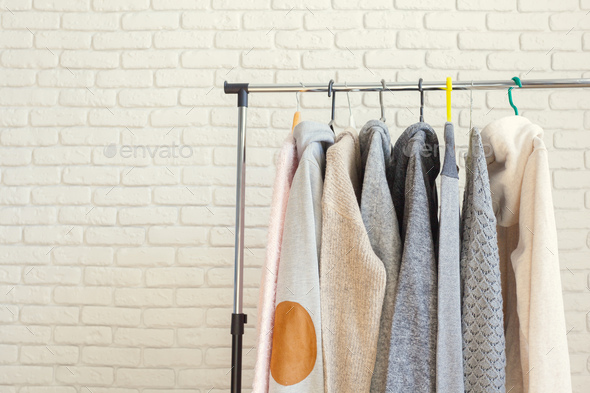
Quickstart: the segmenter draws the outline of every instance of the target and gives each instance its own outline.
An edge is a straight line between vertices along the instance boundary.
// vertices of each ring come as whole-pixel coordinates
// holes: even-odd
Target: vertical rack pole
[[[242,365],[242,343],[244,331],[244,325],[247,321],[247,315],[242,313],[243,303],[243,277],[244,255],[244,231],[246,171],[246,117],[248,102],[248,93],[246,89],[242,88],[237,92],[238,102],[238,125],[237,158],[236,201],[235,244],[234,283],[234,299],[231,328],[232,342],[231,393],[241,393]]]

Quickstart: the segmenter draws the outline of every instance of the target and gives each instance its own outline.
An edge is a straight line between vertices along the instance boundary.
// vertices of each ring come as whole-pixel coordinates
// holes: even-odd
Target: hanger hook
[[[451,101],[452,81],[452,77],[447,77],[446,80],[446,100],[447,118],[447,122],[451,122],[452,119],[451,114],[451,108],[452,110]]]
[[[420,93],[420,122],[423,122],[424,120],[423,111],[424,113],[424,91],[422,86],[423,78],[420,78],[418,84],[418,89]]]
[[[349,95],[349,91],[346,91],[347,98],[348,102],[349,114],[349,126],[353,128],[357,128],[356,127],[352,111]],[[345,83],[345,87],[348,88],[347,83],[348,82],[343,82]]]
[[[352,116],[352,112],[350,100],[349,95],[349,91],[346,91],[347,98],[349,110],[349,115]],[[347,88],[347,82],[343,82],[345,83],[345,87]]]
[[[328,97],[332,97],[331,118],[329,125],[333,132],[334,132],[334,128],[335,108],[335,92],[333,89],[334,80],[332,79],[331,79],[328,86]]]
[[[384,79],[381,80],[382,88],[379,92],[379,99],[381,112],[381,116],[380,121],[384,123],[386,122],[384,105],[383,98],[383,92],[386,88],[386,83]]]
[[[298,113],[300,110],[300,101],[299,96],[300,92],[296,92],[296,99],[297,103],[296,110]]]
[[[472,88],[470,90],[470,98],[469,117],[469,131],[471,131],[472,127],[472,107],[473,101],[472,97],[473,87],[473,80],[471,80],[471,86]]]
[[[513,102],[512,95],[512,89],[515,87],[510,87],[508,90],[508,94],[510,106],[514,109],[515,115],[519,115],[518,109],[517,108]],[[513,77],[512,79],[519,88],[522,88],[522,84],[520,78],[518,77]]]

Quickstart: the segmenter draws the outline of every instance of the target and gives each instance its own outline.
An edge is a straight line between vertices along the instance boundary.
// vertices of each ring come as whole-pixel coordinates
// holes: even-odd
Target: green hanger
[[[508,95],[510,106],[514,109],[515,115],[517,115],[518,117],[519,113],[517,107],[514,105],[512,97],[512,89],[515,87],[510,87],[508,91]],[[522,88],[522,84],[520,78],[516,77],[513,77],[512,79],[518,86],[518,87]]]

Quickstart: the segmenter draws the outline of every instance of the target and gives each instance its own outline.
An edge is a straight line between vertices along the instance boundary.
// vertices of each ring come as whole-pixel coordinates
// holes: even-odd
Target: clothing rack
[[[304,84],[265,84],[231,83],[226,82],[224,84],[224,94],[236,94],[238,110],[237,172],[236,193],[235,249],[234,272],[234,298],[231,324],[232,346],[231,393],[241,393],[242,363],[242,340],[247,317],[243,312],[243,288],[244,244],[245,186],[246,154],[246,115],[248,104],[248,97],[249,93],[324,92],[393,91],[419,91],[418,82],[387,82],[355,83],[336,83],[320,84],[316,83]],[[540,79],[538,80],[521,80],[522,86],[516,89],[579,88],[590,88],[590,79]],[[485,80],[483,81],[453,81],[452,90],[501,90],[516,86],[514,80]],[[447,91],[447,82],[421,82],[421,90],[428,91],[436,90]]]

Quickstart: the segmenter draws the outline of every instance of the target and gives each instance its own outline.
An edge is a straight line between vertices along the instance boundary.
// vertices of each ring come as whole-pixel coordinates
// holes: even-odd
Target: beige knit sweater
[[[386,272],[382,262],[373,251],[362,218],[358,202],[360,191],[359,169],[360,159],[358,140],[354,129],[348,129],[337,137],[336,142],[327,152],[325,181],[322,202],[322,235],[320,261],[320,280],[325,393],[368,392],[375,363],[381,313],[386,281]]]
[[[521,116],[509,116],[495,121],[486,126],[481,133],[483,145],[490,154],[486,156],[494,209],[498,226],[498,241],[502,279],[507,362],[506,373],[506,392],[515,393],[571,393],[572,389],[558,255],[557,235],[552,202],[550,175],[546,148],[543,142],[543,129]]]

